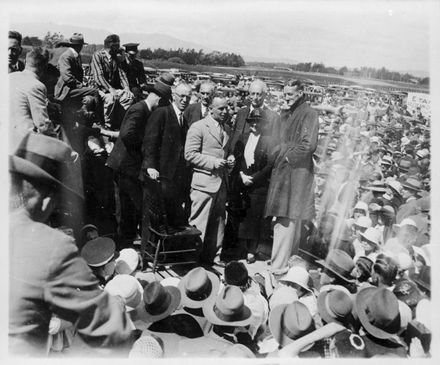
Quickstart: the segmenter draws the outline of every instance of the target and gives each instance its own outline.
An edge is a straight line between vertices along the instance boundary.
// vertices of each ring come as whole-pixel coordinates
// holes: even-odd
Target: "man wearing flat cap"
[[[115,297],[110,296],[99,288],[98,281],[79,254],[74,240],[60,231],[52,228],[46,224],[50,215],[57,207],[60,197],[79,194],[68,185],[72,151],[70,147],[57,139],[29,132],[21,141],[17,150],[9,158],[9,168],[11,183],[10,195],[9,252],[9,353],[22,356],[46,356],[47,350],[49,323],[53,314],[61,319],[75,324],[76,332],[86,344],[95,347],[116,348],[120,345],[129,344],[132,335],[127,315],[123,310],[123,303]]]
[[[171,86],[174,81],[174,77],[168,73],[161,76],[152,87],[147,87],[149,94],[146,99],[131,106],[128,110],[122,122],[119,136],[109,157],[106,164],[115,171],[115,179],[116,183],[119,188],[120,210],[121,218],[120,216],[119,234],[122,240],[122,246],[130,245],[136,237],[138,227],[141,221],[142,205],[142,186],[141,182],[138,178],[141,170],[142,158],[142,144],[144,137],[146,126],[152,112],[158,107],[161,100],[168,100],[171,96]]]
[[[124,44],[126,56],[124,60],[121,64],[122,68],[126,73],[130,89],[134,95],[136,99],[136,101],[140,101],[142,98],[142,90],[145,89],[147,82],[145,73],[143,63],[136,58],[138,50],[139,43],[128,43]]]
[[[134,97],[130,89],[126,73],[121,67],[117,59],[117,55],[120,49],[120,40],[119,36],[115,34],[111,34],[104,39],[104,48],[94,53],[92,57],[91,66],[92,76],[94,85],[99,89],[99,92],[104,104],[104,115],[106,123],[118,129],[121,121],[113,120],[117,114],[115,110],[119,104],[126,111],[134,101]]]

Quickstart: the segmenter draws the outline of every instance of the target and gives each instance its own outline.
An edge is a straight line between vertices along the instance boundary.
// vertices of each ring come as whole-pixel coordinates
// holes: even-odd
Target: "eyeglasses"
[[[179,97],[180,98],[191,98],[191,95],[188,95],[175,93],[175,95]]]

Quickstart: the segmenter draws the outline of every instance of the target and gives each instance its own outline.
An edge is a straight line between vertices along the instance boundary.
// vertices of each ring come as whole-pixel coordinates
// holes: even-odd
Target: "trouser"
[[[115,112],[120,105],[125,111],[134,103],[134,98],[133,93],[118,89],[116,93],[118,97],[117,101],[111,93],[104,93],[103,91],[99,91],[99,93],[103,102],[104,113],[104,117],[106,125],[113,126],[115,125],[120,126],[120,121],[114,121]]]
[[[135,238],[138,231],[138,227],[141,223],[141,216],[142,208],[141,204],[142,198],[142,190],[141,183],[135,178],[122,174],[117,174],[115,177],[116,184],[118,185],[119,191],[120,213],[119,232],[118,232],[122,242],[122,246],[126,246],[132,243]]]
[[[225,184],[224,186],[223,182],[219,189],[216,193],[209,193],[193,189],[192,190],[190,195],[192,203],[191,208],[191,216],[189,221],[189,225],[193,225],[202,232],[201,237],[203,243],[203,247],[200,258],[202,262],[212,264],[222,245],[224,236],[225,218],[226,192]]]
[[[291,256],[298,254],[300,233],[301,229],[301,220],[293,220],[283,217],[277,217],[275,221],[273,236],[273,243],[271,259],[271,271],[280,271],[287,267],[288,261]]]

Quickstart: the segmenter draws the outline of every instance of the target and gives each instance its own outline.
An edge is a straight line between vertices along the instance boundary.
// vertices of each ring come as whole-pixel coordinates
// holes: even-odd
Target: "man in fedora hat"
[[[19,32],[15,31],[9,31],[8,38],[9,42],[8,49],[8,73],[23,71],[25,66],[23,62],[19,58],[22,52],[22,48],[21,46],[22,40],[22,36]]]
[[[26,133],[32,132],[55,136],[53,123],[50,121],[47,108],[48,99],[46,86],[40,81],[47,69],[49,58],[49,54],[47,50],[37,47],[29,51],[26,55],[26,64],[25,69],[21,72],[9,73],[9,122],[10,152],[14,151]]]
[[[137,102],[142,99],[142,90],[145,90],[147,83],[146,77],[144,69],[143,63],[136,58],[136,56],[138,53],[138,49],[139,43],[128,43],[124,44],[126,56],[121,65],[122,68],[126,73],[130,89],[135,96]]]
[[[10,200],[10,218],[9,235],[10,239],[9,308],[9,349],[11,353],[22,355],[44,356],[48,337],[49,322],[52,314],[56,314],[59,318],[76,324],[77,333],[89,345],[101,347],[113,347],[125,342],[131,335],[131,331],[128,327],[126,314],[122,311],[121,302],[100,289],[97,280],[83,259],[79,256],[77,246],[72,238],[46,224],[48,218],[57,206],[60,198],[65,194],[77,194],[67,183],[72,150],[64,143],[51,137],[30,133],[21,142],[16,152],[9,157],[9,168],[11,181]]]
[[[115,170],[115,181],[119,189],[120,212],[119,229],[119,235],[121,239],[121,246],[127,246],[133,243],[137,233],[137,227],[140,225],[142,217],[142,198],[143,200],[142,183],[138,179],[141,171],[142,155],[142,144],[144,137],[146,126],[151,114],[159,105],[159,103],[167,100],[171,97],[171,88],[174,78],[171,74],[163,74],[152,87],[147,88],[149,92],[148,96],[143,100],[131,106],[127,111],[122,122],[120,131],[114,147],[107,160],[106,165]]]

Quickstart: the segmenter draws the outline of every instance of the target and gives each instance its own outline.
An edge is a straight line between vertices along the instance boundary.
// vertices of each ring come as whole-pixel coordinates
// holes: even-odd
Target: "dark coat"
[[[148,168],[153,168],[159,171],[160,175],[170,180],[174,180],[176,176],[186,169],[186,163],[184,157],[184,148],[188,127],[184,118],[183,127],[180,126],[175,112],[172,105],[160,107],[153,112],[146,127],[142,147],[143,158],[141,174],[146,172]]]
[[[276,141],[279,139],[280,127],[280,116],[275,112],[267,108],[263,107],[262,110],[261,131],[261,135],[271,137]],[[232,132],[230,143],[231,152],[234,150],[235,146],[241,135],[246,134],[244,135],[249,135],[249,124],[245,122],[250,113],[250,106],[247,106],[240,109],[237,114],[234,126]]]
[[[60,72],[60,76],[55,87],[54,95],[56,99],[61,101],[64,100],[71,90],[82,87],[83,75],[82,62],[80,56],[76,57],[75,56],[70,48],[61,55],[58,61],[58,67]]]
[[[145,101],[141,101],[131,106],[127,111],[122,122],[119,136],[111,153],[107,161],[107,165],[115,171],[119,172],[126,175],[138,178],[141,169],[142,161],[142,144],[147,123],[151,113]]]
[[[193,103],[195,104],[191,104],[185,109],[184,114],[184,118],[185,118],[187,122],[189,127],[195,122],[200,120],[204,118],[202,114],[201,103]]]
[[[314,173],[312,156],[317,146],[319,125],[317,112],[313,109],[302,98],[294,104],[292,108],[282,114],[281,130],[278,156],[275,161],[269,187],[265,212],[265,216],[285,217],[293,220],[298,219],[305,220],[313,218],[315,213],[314,198]]]
[[[121,68],[123,69],[126,74],[128,81],[130,89],[135,87],[139,87],[146,84],[147,82],[145,73],[143,63],[137,59],[133,60],[128,60],[128,56],[121,64]]]

